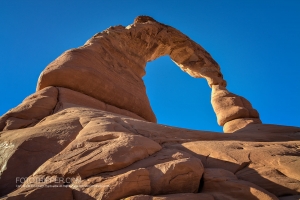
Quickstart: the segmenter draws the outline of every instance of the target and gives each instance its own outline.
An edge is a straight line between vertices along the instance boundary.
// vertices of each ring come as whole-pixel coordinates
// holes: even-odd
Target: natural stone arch
[[[226,82],[221,74],[219,65],[200,45],[196,43],[176,29],[158,22],[150,17],[144,16],[140,16],[135,19],[133,24],[126,27],[122,26],[111,27],[104,31],[95,35],[81,47],[67,51],[47,66],[47,68],[41,73],[36,90],[40,90],[48,86],[54,86],[65,87],[88,95],[106,103],[134,113],[148,121],[152,122],[156,122],[156,118],[150,106],[145,87],[142,78],[145,74],[145,69],[146,63],[159,57],[165,55],[169,55],[172,60],[184,71],[196,78],[205,78],[210,87],[217,86],[224,88],[226,87]],[[229,117],[218,114],[221,109],[215,109],[217,116],[222,118],[220,125],[225,121],[241,118],[258,117],[250,115],[247,107],[242,114],[234,114]],[[243,107],[243,105],[234,105],[231,106]]]

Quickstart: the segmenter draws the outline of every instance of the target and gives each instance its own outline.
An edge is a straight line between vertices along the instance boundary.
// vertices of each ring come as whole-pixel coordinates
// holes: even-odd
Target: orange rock
[[[131,133],[130,131],[120,124],[116,123],[117,118],[110,118],[108,117],[104,118],[100,117],[98,118],[94,118],[80,131],[75,140],[74,140],[61,152],[57,155],[51,158],[34,173],[35,175],[48,173],[68,177],[78,175],[82,178],[85,178],[102,172],[113,171],[126,167],[137,161],[145,158],[161,149],[161,146],[157,143],[145,137]]]
[[[198,191],[200,182],[204,169],[202,164],[200,160],[196,158],[186,158],[184,159],[176,160],[163,163],[155,165],[149,169],[150,178],[151,182],[151,194],[155,195],[160,194],[184,193],[195,193]]]
[[[120,26],[111,27],[103,32],[97,34],[87,41],[84,46],[67,51],[47,66],[40,76],[37,87],[37,91],[49,86],[56,86],[68,88],[82,93],[95,98],[113,106],[130,111],[147,120],[152,122],[156,122],[155,116],[150,106],[142,78],[145,74],[145,67],[147,62],[164,55],[170,55],[171,59],[184,71],[195,77],[203,77],[207,79],[210,86],[215,84],[226,85],[220,72],[220,67],[202,47],[174,28],[170,27],[148,18],[140,17],[134,24],[126,27]]]
[[[0,162],[1,169],[0,190],[0,196],[8,193],[15,189],[17,184],[16,179],[17,177],[24,178],[29,176],[47,160],[60,152],[73,140],[82,128],[79,121],[78,117],[72,116],[74,117],[61,119],[59,116],[56,120],[55,118],[49,123],[46,122],[27,128],[0,132],[0,153],[1,157]]]
[[[274,200],[279,199],[275,195],[270,193],[262,188],[261,188],[254,184],[246,181],[240,180],[232,173],[226,170],[218,168],[206,168],[204,174],[204,184],[203,188],[201,192],[210,194],[216,199],[230,199],[234,200],[234,199],[238,200],[242,199],[249,200],[253,199],[254,200],[259,199],[270,200]]]
[[[54,110],[57,103],[57,98],[58,92],[56,88],[50,86],[31,95],[24,99],[22,103],[15,108],[11,109],[0,118],[0,131],[5,130],[9,130],[28,127],[38,121],[47,116],[52,114]]]
[[[243,129],[247,126],[251,124],[260,124],[262,123],[260,119],[258,118],[238,118],[240,119],[235,119],[227,122],[224,124],[223,129],[225,133],[231,133],[236,131],[239,130]]]
[[[224,132],[229,133],[236,131],[243,128],[249,124],[256,123],[261,123],[258,112],[253,108],[249,101],[242,97],[234,94],[228,91],[225,87],[218,85],[212,85],[211,103],[216,114],[219,125],[224,126]],[[243,119],[245,118],[248,120],[236,120],[239,119]]]
[[[146,170],[149,175],[149,189],[142,191],[149,191],[141,194],[152,194],[160,195],[170,192],[175,193],[180,192],[197,192],[200,181],[202,167],[201,160],[204,168],[221,168],[235,174],[238,179],[252,183],[261,188],[278,196],[286,194],[297,195],[300,191],[299,170],[298,171],[299,152],[300,128],[265,125],[260,124],[261,133],[257,134],[253,133],[254,128],[247,132],[243,131],[227,135],[211,132],[195,131],[165,126],[147,122],[91,108],[79,106],[64,109],[46,118],[33,127],[17,130],[1,132],[1,144],[7,143],[7,146],[1,146],[2,155],[8,155],[5,159],[7,168],[2,175],[0,180],[15,186],[15,176],[25,176],[39,177],[44,176],[70,178],[76,178],[81,176],[82,184],[95,180],[95,184],[106,181],[113,183],[121,177],[140,169]],[[80,190],[72,188],[80,198],[87,197],[97,199],[99,194],[96,189],[91,187]],[[101,189],[101,195],[112,195],[118,191],[122,191],[122,198],[140,194],[140,193],[127,193],[116,186],[114,191]],[[29,191],[23,186],[8,196],[19,196],[39,188],[33,188]],[[2,191],[10,192],[15,188],[9,189],[6,184],[1,183]],[[21,165],[26,173],[17,174],[15,168]],[[183,172],[190,172],[194,176],[182,176]],[[17,152],[22,152],[24,147],[30,151],[26,154]],[[126,188],[126,181],[120,185],[121,188]],[[257,193],[247,193],[251,198]],[[61,143],[68,147],[56,146]],[[12,147],[7,141],[12,141]],[[22,147],[23,142],[28,144]],[[32,159],[40,160],[38,163]],[[174,176],[176,181],[171,181]],[[39,138],[45,138],[44,142]],[[40,137],[35,139],[35,135]],[[51,149],[51,154],[47,153]]]
[[[125,27],[121,26],[112,27],[94,36],[84,46],[67,51],[49,65],[41,74],[37,87],[37,92],[31,95],[15,108],[9,111],[0,118],[0,194],[2,199],[122,199],[295,199],[300,193],[300,141],[300,128],[275,125],[261,124],[258,113],[246,99],[228,91],[219,66],[204,49],[174,28],[162,24],[147,16],[136,17],[134,24]],[[220,125],[224,126],[224,132],[233,134],[223,134],[206,131],[195,131],[156,124],[155,116],[149,104],[142,78],[145,75],[145,63],[164,55],[170,55],[171,59],[184,71],[196,78],[204,77],[212,89],[212,104]]]
[[[138,194],[150,194],[150,183],[149,174],[148,170],[144,169],[137,169],[108,179],[104,179],[100,177],[96,177],[90,178],[86,180],[77,182],[69,186],[74,189],[74,198],[82,200],[95,199],[110,200],[115,199],[119,199],[130,196]]]

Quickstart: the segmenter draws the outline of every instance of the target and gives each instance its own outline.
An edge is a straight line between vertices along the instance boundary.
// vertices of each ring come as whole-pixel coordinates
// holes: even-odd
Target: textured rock
[[[0,130],[9,130],[23,128],[27,127],[36,122],[53,113],[53,109],[54,110],[57,103],[57,98],[58,92],[56,88],[50,86],[31,95],[24,99],[24,101],[17,107],[10,110],[0,118]]]
[[[55,199],[73,199],[72,189],[68,187],[64,187],[62,180],[61,182],[61,177],[55,176],[38,176],[36,177],[30,176],[24,181],[25,180],[21,177],[17,177],[16,182],[16,184],[21,185],[23,186],[6,196],[2,199],[10,200],[14,200],[31,199],[35,200],[42,199],[48,199],[46,200]]]
[[[37,91],[49,86],[57,86],[71,89],[95,98],[114,107],[110,109],[113,113],[115,107],[129,111],[150,122],[157,122],[150,105],[142,78],[145,74],[145,69],[146,63],[164,55],[169,55],[172,60],[184,71],[196,78],[205,78],[212,89],[212,104],[217,115],[218,119],[218,123],[222,126],[227,122],[235,119],[246,118],[254,118],[255,123],[260,123],[258,113],[245,98],[232,94],[226,90],[226,83],[220,71],[220,67],[206,51],[199,45],[177,30],[169,26],[160,23],[150,17],[142,16],[136,18],[133,24],[126,27],[120,26],[111,27],[104,31],[95,35],[81,47],[67,51],[47,66],[45,70],[40,75],[37,86]],[[233,132],[254,122],[250,120],[244,120],[234,122],[224,128],[224,132]]]
[[[142,168],[149,172],[155,166],[163,169],[163,166],[172,166],[172,163],[179,163],[183,160],[193,160],[197,158],[201,160],[205,168],[217,167],[234,173],[240,179],[254,184],[278,196],[285,195],[297,195],[300,191],[298,163],[299,162],[300,128],[260,125],[261,133],[254,135],[252,131],[235,133],[228,135],[198,131],[194,131],[158,125],[95,109],[76,106],[71,108],[67,108],[47,117],[38,124],[33,127],[17,130],[1,132],[1,138],[3,142],[14,141],[9,138],[18,136],[20,143],[27,141],[30,148],[34,148],[36,153],[31,152],[12,159],[17,154],[10,150],[10,144],[4,150],[12,152],[12,156],[7,158],[7,168],[2,175],[9,174],[3,181],[15,184],[15,177],[29,176],[32,172],[33,177],[48,176],[64,176],[64,178],[82,176],[82,181],[97,180],[114,180],[114,178]],[[50,156],[42,150],[33,147],[34,140],[28,140],[29,134],[34,134],[34,130],[46,138],[48,134],[55,136],[54,132],[61,136],[60,128],[69,133],[73,132],[73,136],[64,135],[73,139],[71,143],[66,141],[64,146],[69,145],[65,148],[52,146],[56,141],[51,139],[47,142],[35,143],[46,149],[45,144],[53,151]],[[15,174],[14,167],[22,165],[22,169],[27,170],[32,167],[32,163],[42,165],[33,173],[37,166],[26,174]],[[96,190],[91,188],[77,191],[77,195],[92,195]],[[151,176],[169,177],[168,173],[158,170],[164,173],[160,175],[151,172]],[[21,188],[14,192],[15,197],[23,194]],[[29,159],[36,159],[44,158],[43,161],[24,162]],[[171,174],[181,175],[181,171],[171,170]],[[159,191],[152,185],[148,194],[152,191]],[[199,180],[196,175],[193,180],[195,185]],[[183,180],[189,180],[193,177],[183,176]],[[8,185],[1,184],[4,192]],[[195,168],[194,172],[201,171],[201,167]],[[41,132],[46,127],[49,132]],[[67,126],[75,128],[66,130]],[[165,186],[162,190],[169,190]],[[163,150],[158,143],[164,146]],[[137,195],[138,193],[128,195],[128,196]],[[17,151],[23,151],[19,147]],[[8,155],[5,151],[2,155]],[[160,191],[160,195],[166,191]]]
[[[158,196],[181,185],[175,181],[175,187],[158,181],[165,188],[157,189],[157,185],[153,185],[151,177],[160,177],[156,180],[168,180],[176,174],[184,181],[190,179],[189,185],[200,184],[201,164],[190,168],[197,175],[180,177],[181,172],[196,165],[181,161],[201,160],[205,168],[220,168],[234,173],[239,180],[250,182],[261,188],[278,196],[285,195],[295,195],[299,194],[300,183],[298,179],[299,173],[298,168],[299,164],[300,128],[265,125],[260,124],[261,133],[257,134],[251,132],[239,132],[227,135],[209,132],[195,131],[170,127],[147,122],[91,108],[86,108],[78,106],[67,108],[47,117],[33,127],[17,130],[1,132],[2,145],[18,135],[20,144],[30,142],[28,147],[33,148],[36,153],[31,152],[17,157],[16,151],[22,151],[22,149],[12,150],[9,144],[2,149],[13,154],[6,158],[7,168],[2,175],[7,178],[1,180],[15,184],[15,176],[23,177],[32,174],[32,177],[53,176],[68,178],[77,178],[81,176],[82,184],[95,180],[96,185],[105,181],[112,183],[119,177],[132,173],[139,169],[144,169],[149,174],[150,186],[149,192],[128,194],[124,191],[122,198],[140,194],[150,194],[155,190]],[[94,187],[80,189],[72,188],[80,198],[96,198],[91,196],[99,195]],[[46,138],[51,135],[53,139],[39,143],[34,143],[34,139],[28,140],[35,131]],[[66,137],[70,137],[73,141],[66,141],[63,147],[56,148],[54,144],[60,143],[54,140],[55,134]],[[28,193],[22,186],[8,196],[21,196]],[[14,168],[21,165],[23,170],[32,170],[26,174],[16,174]],[[52,151],[50,155],[43,150],[31,146],[37,144],[46,149],[49,147]],[[6,190],[8,185],[2,184],[2,191],[11,192],[13,188]],[[28,159],[45,159],[37,162],[24,162]],[[60,129],[64,129],[70,135],[73,131],[73,136],[61,134]],[[180,163],[186,167],[176,169],[176,163]],[[107,193],[102,187],[103,195]],[[106,195],[112,195],[114,190],[109,190],[111,194]],[[48,131],[42,132],[47,126]],[[10,155],[5,152],[0,155]],[[32,168],[32,163],[38,164]],[[160,172],[160,175],[152,171]]]
[[[29,128],[0,132],[0,156],[1,154],[0,162],[1,168],[0,191],[0,195],[3,195],[11,191],[16,188],[16,177],[27,177],[30,175],[48,159],[54,156],[65,148],[76,136],[82,127],[77,116],[68,116],[71,118],[62,118],[58,116],[56,120],[54,117],[51,123],[42,123]]]
[[[147,62],[164,55],[170,55],[171,59],[184,71],[195,77],[203,77],[207,79],[210,85],[216,84],[227,85],[223,79],[218,65],[202,47],[177,30],[169,26],[164,25],[150,18],[138,17],[134,24],[126,27],[120,26],[111,27],[104,31],[95,35],[81,47],[67,51],[47,66],[47,68],[41,73],[36,90],[40,90],[48,86],[58,86],[68,88],[88,95],[111,105],[130,111],[151,122],[155,122],[156,118],[150,106],[142,79],[145,74],[145,67]]]
[[[52,174],[70,177],[78,175],[82,178],[85,178],[102,172],[113,171],[123,168],[137,161],[145,158],[161,149],[161,146],[157,143],[143,136],[133,134],[120,124],[114,123],[117,118],[110,118],[108,117],[104,118],[98,117],[100,118],[94,118],[80,131],[75,140],[72,141],[65,149],[42,165],[35,173],[35,175],[42,174]]]
[[[262,123],[260,119],[258,118],[238,118],[240,119],[235,119],[227,122],[224,124],[223,129],[225,133],[230,133],[234,132],[238,130],[240,130],[251,124],[260,124]]]
[[[150,194],[150,183],[149,174],[148,170],[144,169],[136,169],[138,170],[131,171],[106,180],[102,178],[98,177],[89,178],[88,180],[84,181],[77,182],[69,187],[74,188],[74,198],[82,200],[89,199],[100,199],[104,200],[113,199],[120,199],[125,197],[134,195],[139,194]]]
[[[227,199],[234,199],[238,200],[242,199],[249,200],[253,199],[254,200],[259,199],[270,200],[274,200],[278,199],[276,196],[257,186],[256,185],[246,181],[240,180],[232,173],[226,170],[217,168],[206,168],[204,174],[204,186],[201,192],[211,194],[216,200]]]
[[[300,171],[298,168],[300,161],[299,141],[277,142],[267,142],[223,141],[217,141],[213,142],[209,141],[198,141],[196,142],[183,143],[181,150],[185,148],[195,153],[202,161],[203,165],[207,168],[220,168],[225,169],[235,174],[238,178],[255,184],[278,196],[289,194],[296,194],[300,192],[300,176],[299,178]]]
[[[212,88],[211,103],[215,112],[217,116],[218,124],[224,127],[224,132],[233,132],[243,128],[249,124],[257,123],[261,123],[258,112],[254,109],[252,107],[251,103],[243,97],[234,94],[228,91],[225,87],[218,85],[213,85]]]
[[[131,117],[137,119],[144,120],[146,120],[133,113],[126,110],[122,109],[116,107],[105,103],[92,97],[86,95],[66,88],[58,87],[59,94],[58,95],[58,104],[55,110],[55,112],[57,112],[64,109],[78,106],[85,107],[93,108],[106,111]]]
[[[300,128],[274,125],[261,124],[258,113],[245,98],[231,93],[227,89],[218,65],[203,48],[175,29],[157,22],[151,18],[143,16],[136,19],[133,25],[112,27],[96,35],[83,46],[66,52],[48,66],[40,76],[36,92],[27,98],[17,107],[9,111],[0,118],[0,193],[1,199],[64,199],[68,200],[89,199],[225,199],[297,199],[300,193]],[[144,68],[147,62],[155,59],[163,55],[170,55],[171,59],[184,71],[197,78],[204,77],[212,88],[212,103],[220,125],[224,125],[224,131],[233,134],[223,134],[206,131],[196,131],[155,124],[155,117],[150,107],[142,77],[145,73]]]
[[[183,159],[177,160],[155,165],[149,169],[151,184],[151,194],[162,194],[183,193],[195,193],[198,191],[200,182],[204,169],[202,164],[200,160],[196,158],[190,159]]]

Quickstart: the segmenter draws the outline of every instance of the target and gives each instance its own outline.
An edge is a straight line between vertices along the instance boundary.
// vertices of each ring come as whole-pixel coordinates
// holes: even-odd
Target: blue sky
[[[175,27],[205,48],[219,64],[230,91],[248,99],[259,112],[263,123],[300,126],[300,76],[300,0],[242,0],[231,0],[227,1],[219,0],[210,1],[204,0],[193,0],[135,1],[102,1],[90,0],[86,1],[30,0],[12,0],[8,1],[0,1],[0,40],[1,44],[0,61],[1,70],[0,77],[1,100],[0,109],[0,115],[19,104],[25,97],[34,92],[39,74],[48,64],[66,50],[81,46],[94,34],[102,31],[110,26],[131,24],[137,15],[148,15],[163,23]],[[167,57],[163,57],[147,64],[147,73],[144,79],[151,105],[158,119],[158,123],[179,127],[201,130],[222,131],[221,127],[217,125],[216,118],[210,103],[210,95],[211,91],[204,79],[195,79],[184,73]]]

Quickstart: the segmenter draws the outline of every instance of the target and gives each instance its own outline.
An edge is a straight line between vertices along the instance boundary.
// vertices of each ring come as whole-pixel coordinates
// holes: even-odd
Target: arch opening
[[[150,104],[157,118],[157,123],[177,127],[196,130],[209,131],[222,132],[222,127],[216,123],[216,117],[210,102],[211,89],[208,87],[205,79],[194,78],[181,70],[176,64],[172,62],[169,56],[163,56],[155,60],[147,63],[146,68],[146,74],[143,78],[146,88],[146,92],[150,102]]]

